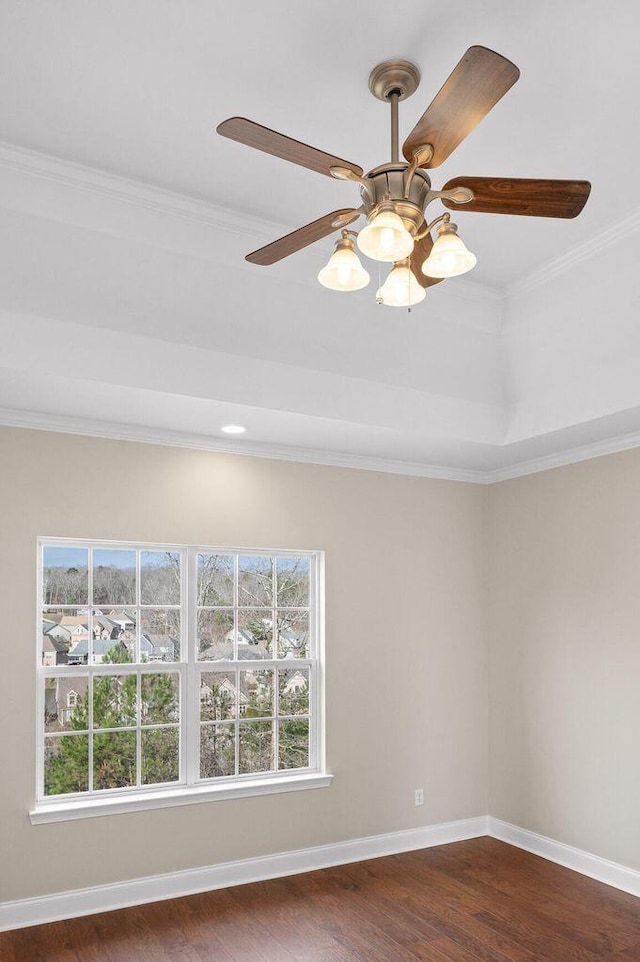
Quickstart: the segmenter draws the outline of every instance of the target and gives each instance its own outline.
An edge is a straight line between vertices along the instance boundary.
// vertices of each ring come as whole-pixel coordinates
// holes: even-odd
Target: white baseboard
[[[267,856],[54,894],[40,897],[0,903],[0,931],[40,924],[274,878],[480,837],[487,835],[544,858],[640,898],[640,872],[492,817],[479,817],[438,824],[416,829],[357,839]]]
[[[238,885],[273,878],[287,876],[329,867],[483,836],[487,834],[487,817],[480,817],[438,824],[416,829],[357,839],[268,856],[237,861],[211,866],[9,902],[0,903],[0,931],[30,926]]]
[[[584,875],[633,895],[640,897],[640,872],[584,851],[492,817],[488,817],[488,835],[573,870]]]

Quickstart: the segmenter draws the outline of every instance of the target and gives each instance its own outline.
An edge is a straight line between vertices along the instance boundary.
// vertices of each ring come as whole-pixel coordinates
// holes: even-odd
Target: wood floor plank
[[[334,868],[0,934],[0,959],[4,962],[604,962],[640,962],[640,900],[490,838],[484,838]]]
[[[362,934],[371,933],[372,939],[378,929],[384,941],[389,940],[398,946],[397,954],[400,959],[407,945],[419,939],[426,940],[438,937],[438,932],[413,915],[409,925],[403,917],[403,910],[395,904],[392,911],[368,888],[366,898],[362,898],[362,885],[348,874],[347,868],[342,868],[327,879],[319,878],[317,873],[311,873],[299,878],[297,884],[309,900],[323,911],[325,918],[333,924],[338,917],[345,920],[349,928],[356,930]]]
[[[466,948],[448,938],[443,938],[436,941],[424,944],[422,948],[423,954],[420,955],[421,962],[478,962],[478,956],[472,953]]]
[[[281,879],[233,890],[234,898],[245,900],[255,918],[259,919],[265,930],[281,945],[291,958],[313,962],[324,960],[328,962],[353,962],[355,957],[323,928],[323,914],[320,906],[306,898],[304,892],[299,886],[300,875],[292,879]]]
[[[468,870],[462,873],[466,892],[492,905],[491,910],[481,909],[474,912],[475,919],[498,931],[508,931],[513,941],[533,951],[540,951],[544,960],[544,952],[564,954],[569,962],[573,959],[583,962],[594,962],[602,949],[612,951],[611,939],[598,939],[594,930],[584,933],[576,924],[575,916],[566,913],[560,918],[543,911],[535,905],[530,897],[525,901],[515,891],[505,892],[478,878]],[[446,875],[451,891],[460,884],[460,871],[450,865],[444,865],[440,862],[438,872]],[[544,949],[538,949],[536,944],[537,932],[542,928],[546,931],[546,945]],[[435,869],[428,869],[418,877],[428,883],[427,872]]]
[[[482,904],[470,893],[451,888],[450,879],[443,879],[444,884],[440,887],[422,875],[408,871],[403,882],[385,880],[385,888],[397,902],[408,908],[415,914],[419,914],[444,936],[475,954],[474,958],[495,962],[539,962],[538,957],[512,939],[506,939],[478,920],[477,916]]]
[[[463,861],[451,850],[446,854],[453,866],[450,870],[458,876],[462,873],[469,883],[490,897],[493,892],[507,898],[506,905],[518,905],[530,918],[535,914],[541,915],[540,924],[583,945],[598,957],[599,953],[609,956],[640,942],[640,916],[636,913],[623,915],[614,910],[603,908],[593,897],[586,902],[576,896],[575,885],[589,882],[593,895],[600,896],[599,890],[606,887],[562,868],[557,879],[553,881],[550,863],[524,852],[525,860],[512,857],[509,849],[498,843],[498,849],[493,845],[468,850]],[[627,905],[637,908],[636,900],[631,896],[615,892],[628,900]],[[490,839],[478,840],[493,843]]]

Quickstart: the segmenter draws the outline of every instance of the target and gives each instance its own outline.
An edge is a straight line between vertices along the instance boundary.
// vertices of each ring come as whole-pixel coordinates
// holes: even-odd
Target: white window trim
[[[320,551],[199,545],[172,545],[149,543],[43,537],[37,541],[37,582],[36,641],[37,647],[36,802],[29,814],[32,824],[50,822],[267,794],[273,794],[328,787],[333,777],[325,768],[324,684],[324,553]],[[180,675],[182,690],[181,700],[180,745],[181,769],[179,782],[154,786],[100,791],[85,795],[44,796],[44,678],[62,675],[80,676],[87,667],[95,674],[100,674],[102,666],[44,666],[42,662],[41,640],[43,548],[47,546],[100,548],[181,552],[183,561],[183,595],[180,607],[182,615],[182,661],[173,663],[151,663],[145,666],[146,670],[174,671]],[[301,663],[305,667],[315,660],[315,683],[312,687],[309,713],[312,720],[309,767],[297,771],[287,770],[251,775],[231,776],[200,782],[194,747],[199,729],[199,675],[201,671],[241,668],[245,662],[196,662],[197,643],[194,617],[190,614],[196,610],[196,564],[198,552],[260,556],[276,556],[307,557],[312,561],[310,585],[310,628],[315,647]],[[104,672],[136,672],[139,665],[105,666]],[[294,668],[297,662],[287,662],[287,667]],[[272,667],[272,662],[265,662],[262,667]]]
[[[31,824],[37,824],[71,820],[105,815],[173,807],[205,802],[254,796],[286,793],[327,787],[332,783],[333,775],[306,771],[293,777],[289,772],[285,777],[275,774],[271,777],[259,780],[252,778],[241,784],[236,779],[233,785],[210,784],[142,792],[130,792],[125,795],[97,797],[97,795],[72,802],[56,803],[39,803],[29,814]]]

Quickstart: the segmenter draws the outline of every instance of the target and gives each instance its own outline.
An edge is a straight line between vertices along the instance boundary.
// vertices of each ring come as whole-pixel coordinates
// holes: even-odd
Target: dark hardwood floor
[[[483,838],[336,868],[0,934],[0,959],[5,962],[253,962],[544,962],[640,962],[640,900],[492,839]]]

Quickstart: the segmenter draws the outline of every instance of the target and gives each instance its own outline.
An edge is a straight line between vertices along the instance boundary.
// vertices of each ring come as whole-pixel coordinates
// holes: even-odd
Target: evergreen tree
[[[93,789],[119,788],[136,784],[136,731],[117,730],[136,725],[137,713],[137,674],[117,674],[93,676],[93,721],[95,732],[93,736]],[[46,795],[79,792],[88,790],[88,735],[67,734],[55,739],[48,739],[45,763],[45,791]],[[176,728],[167,728],[142,730],[142,784],[176,780],[178,776],[178,733]],[[172,675],[160,672],[141,676],[141,725],[171,724],[177,722],[177,694]],[[89,717],[89,697],[88,692],[76,704],[69,721],[69,730],[78,732],[87,730]],[[126,664],[132,661],[124,644],[118,642],[104,655],[103,664]]]

